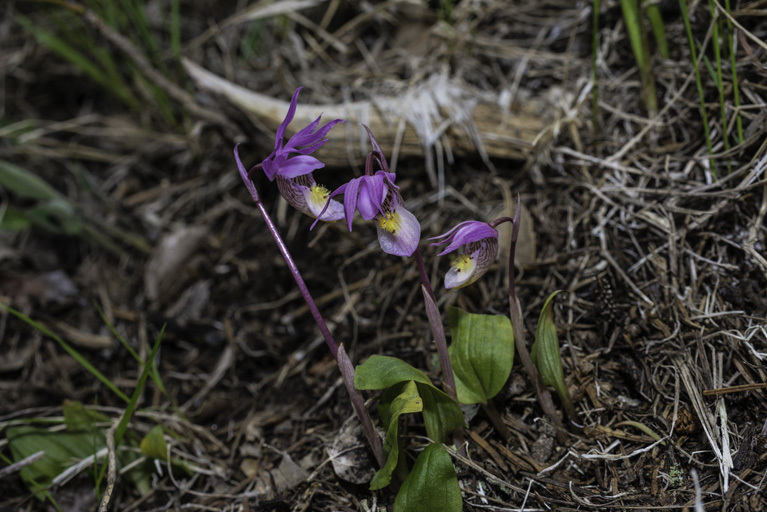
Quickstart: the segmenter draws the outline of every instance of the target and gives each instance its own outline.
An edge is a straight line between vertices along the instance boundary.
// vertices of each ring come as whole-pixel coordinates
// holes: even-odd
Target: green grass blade
[[[114,0],[87,0],[87,3],[92,11],[99,13],[104,20],[113,28],[119,29],[118,12],[119,12],[115,4]]]
[[[598,107],[599,95],[598,68],[598,60],[599,42],[598,38],[599,30],[600,0],[594,0],[592,25],[592,79],[593,83],[592,92],[592,121],[594,133],[598,133],[599,127]]]
[[[143,75],[137,74],[136,76],[139,81],[140,79],[143,84],[152,94],[159,110],[165,121],[169,125],[173,127],[178,126],[178,123],[173,115],[171,102],[164,90],[153,83],[146,80]]]
[[[709,154],[713,154],[713,150],[705,105],[705,95],[699,68],[695,43],[693,37],[692,30],[689,18],[688,9],[686,0],[679,0],[680,7],[690,49],[692,62],[698,91],[699,92],[700,110],[703,123],[706,142]],[[714,177],[717,178],[717,174],[715,166],[715,162],[711,158],[710,165],[710,169]]]
[[[709,0],[709,4],[713,22],[713,44],[716,66],[715,78],[718,91],[718,96],[720,108],[721,127],[723,144],[724,144],[725,151],[729,150],[730,146],[727,130],[728,125],[724,95],[723,74],[721,56],[719,27],[722,21],[717,17],[717,10],[714,0]],[[728,170],[728,174],[732,171],[728,158],[727,164]]]
[[[646,6],[646,10],[658,49],[660,54],[663,59],[669,59],[670,57],[669,49],[665,31],[665,27],[659,7],[657,4],[650,4]]]
[[[44,201],[47,200],[62,199],[61,195],[45,181],[33,173],[23,168],[6,161],[0,159],[0,186],[22,197]]]
[[[112,53],[107,49],[93,46],[90,50],[95,58],[99,61],[106,75],[111,82],[112,92],[122,100],[126,105],[135,110],[140,111],[142,108],[142,104],[136,97],[124,80]]]
[[[639,7],[639,0],[621,0],[621,6],[630,42],[640,73],[642,85],[642,94],[646,107],[652,116],[657,110],[657,97],[654,80],[650,67],[650,63],[649,46],[642,22],[641,13]]]
[[[16,19],[22,27],[35,37],[37,41],[51,51],[59,55],[68,61],[94,80],[103,85],[107,86],[111,85],[106,75],[85,56],[70,45],[65,41],[35,24],[29,19],[22,15],[17,15]]]
[[[733,96],[735,108],[736,122],[738,140],[739,144],[743,144],[744,136],[742,118],[740,112],[740,98],[739,83],[737,71],[736,58],[734,47],[734,34],[732,22],[729,18],[726,18],[727,33],[726,35],[730,60],[730,64],[732,77],[733,91]],[[729,0],[725,0],[725,8],[728,14],[731,12]]]
[[[138,31],[141,38],[147,49],[150,50],[150,56],[155,56],[159,54],[159,44],[150,31],[143,6],[131,0],[119,0],[125,14],[131,21],[134,28]]]
[[[138,401],[142,394],[148,377],[152,368],[156,356],[160,348],[165,329],[164,324],[160,332],[157,337],[151,352],[148,357],[147,361],[141,362],[143,369],[133,393],[119,424],[115,432],[115,449],[121,442],[131,418],[136,409]]]
[[[645,73],[649,63],[647,57],[642,41],[642,34],[640,14],[636,0],[621,0],[621,6],[624,20],[633,52],[641,73]]]
[[[177,62],[180,62],[181,54],[180,29],[180,0],[171,0],[171,23],[170,27],[171,41],[171,48],[173,55]]]
[[[97,369],[83,356],[63,340],[44,326],[28,317],[22,313],[4,304],[0,303],[1,307],[43,334],[48,336],[58,343],[62,348],[82,366],[98,380],[125,402],[130,402],[130,398],[116,387],[112,382]]]
[[[117,450],[127,430],[128,425],[137,407],[138,401],[142,394],[148,377],[154,361],[161,344],[165,329],[164,324],[146,361],[139,361],[143,369],[133,393],[119,422],[114,434],[114,449]],[[102,481],[108,465],[106,460],[96,478],[96,488],[100,488],[100,482]]]
[[[121,83],[115,80],[115,76],[107,73],[96,65],[90,58],[79,51],[67,41],[46,30],[22,15],[17,15],[15,19],[26,30],[43,46],[52,52],[58,55],[116,96],[132,108],[138,108],[139,104],[132,97]],[[91,48],[97,48],[96,43],[86,40],[85,44]]]
[[[112,334],[123,346],[136,361],[144,368],[146,365],[137,352],[130,345],[106,317],[102,309],[96,304],[96,308],[102,320]],[[153,364],[151,370],[150,375],[153,381],[158,388],[169,401],[173,404],[173,400],[168,393],[160,377],[156,364]]]

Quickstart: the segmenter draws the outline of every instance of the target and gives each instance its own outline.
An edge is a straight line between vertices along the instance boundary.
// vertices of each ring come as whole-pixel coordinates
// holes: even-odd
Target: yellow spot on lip
[[[452,265],[456,270],[456,272],[462,272],[468,270],[472,270],[474,266],[474,261],[466,254],[462,254],[456,258],[452,261]]]
[[[328,198],[330,193],[328,189],[321,185],[314,185],[310,190],[309,199],[313,204],[320,205],[324,206]]]
[[[393,234],[395,234],[398,229],[399,231],[401,224],[401,219],[400,215],[394,212],[388,212],[383,215],[379,215],[377,221],[378,227]]]

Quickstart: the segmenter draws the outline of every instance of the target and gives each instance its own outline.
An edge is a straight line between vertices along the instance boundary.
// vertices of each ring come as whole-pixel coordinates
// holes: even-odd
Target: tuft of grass
[[[94,462],[103,456],[106,431],[104,425],[109,423],[109,418],[88,409],[82,404],[67,401],[64,405],[64,419],[67,431],[50,431],[35,427],[23,426],[19,420],[0,425],[0,431],[8,429],[9,445],[17,461],[27,457],[36,451],[43,449],[47,454],[40,460],[23,469],[22,476],[37,496],[50,502],[55,509],[61,510],[48,490],[49,486],[61,480],[74,466],[71,460],[82,460],[90,457]],[[114,431],[114,451],[118,448],[124,439],[130,422],[138,407],[138,401],[144,392],[147,381],[150,377],[167,398],[168,394],[159,376],[156,360],[164,335],[165,325],[160,330],[146,362],[117,333],[109,321],[105,322],[139,364],[142,369],[136,385],[130,397],[121,391],[83,356],[58,336],[36,321],[6,305],[0,304],[2,308],[37,330],[55,341],[86,370],[127,404]],[[132,480],[144,492],[149,490],[148,473],[132,473]],[[108,466],[106,461],[95,474],[95,488],[98,493]],[[51,419],[36,420],[31,418],[22,423],[52,423]],[[130,462],[137,458],[135,454],[129,454]],[[132,437],[131,445],[137,444]],[[58,425],[61,420],[54,420]],[[8,463],[12,462],[2,457]]]
[[[171,50],[175,60],[180,63],[181,58],[180,25],[181,27],[180,6],[180,0],[171,0],[171,9],[170,32]]]
[[[689,18],[688,8],[686,0],[679,0],[680,7],[690,49],[692,62],[696,80],[697,89],[699,94],[700,110],[703,123],[706,142],[709,155],[713,154],[713,147],[711,139],[705,103],[705,96],[698,61],[695,42],[693,37],[692,30]],[[715,162],[711,158],[710,163],[710,169],[714,177],[717,178],[717,174],[715,166]]]
[[[148,22],[144,3],[137,0],[86,0],[85,6],[65,3],[59,4],[72,12],[66,12],[60,9],[38,14],[37,18],[32,20],[22,15],[16,15],[16,21],[43,46],[66,61],[114,95],[135,112],[156,112],[166,124],[172,127],[179,126],[177,107],[170,99],[166,91],[154,85],[130,59],[125,59],[115,50],[105,46],[92,30],[87,30],[81,17],[86,16],[86,7],[116,32],[123,35],[142,52],[146,59],[157,72],[176,82],[161,52],[161,39],[168,38],[175,61],[180,61],[181,46],[180,35],[181,25],[179,0],[171,0],[168,16],[169,23],[163,24],[165,29],[156,34]],[[147,103],[157,108],[147,110]],[[45,29],[46,24],[56,29]]]
[[[0,211],[0,231],[18,231],[30,228],[40,228],[52,233],[68,236],[77,236],[94,242],[118,256],[124,253],[121,243],[129,245],[142,252],[147,253],[151,250],[148,245],[140,236],[122,229],[94,216],[87,217],[77,205],[61,194],[44,180],[28,170],[0,159],[0,186],[11,192],[28,203],[23,209],[6,204]],[[87,184],[87,180],[77,180],[81,183]]]
[[[0,303],[0,308],[4,309],[33,328],[57,342],[64,350],[94,377],[103,384],[118,397],[127,403],[130,403],[131,399],[115,385],[81,354],[61,338],[44,326],[20,312],[4,304]]]
[[[646,107],[651,116],[657,112],[657,95],[654,76],[650,65],[651,61],[648,38],[645,30],[639,0],[620,0],[622,11],[633,53],[639,69],[642,85],[642,97]]]
[[[117,65],[109,55],[97,44],[91,43],[91,55],[89,56],[77,49],[76,44],[45,29],[39,24],[18,13],[15,18],[17,22],[35,38],[40,44],[61,57],[114,95],[132,109],[139,110],[141,105],[140,101],[133,95],[117,70]],[[60,26],[68,24],[64,21]],[[83,30],[79,32],[87,32]]]
[[[154,383],[169,403],[173,404],[174,411],[181,413],[174,399],[170,395],[165,387],[159,374],[155,359],[150,357],[151,365],[143,361],[137,352],[130,345],[106,317],[103,311],[100,307],[96,306],[98,312],[102,320],[113,335],[136,361],[142,366],[142,371],[148,371],[151,378]]]
[[[713,74],[718,93],[721,123],[722,138],[725,151],[729,151],[730,145],[727,130],[728,124],[724,94],[723,73],[721,57],[720,40],[720,33],[719,29],[721,21],[717,15],[717,9],[714,0],[709,0],[709,5],[712,18],[713,28],[713,46],[716,66],[716,70]],[[727,166],[729,175],[731,171],[731,165],[728,159]]]
[[[594,0],[592,23],[592,79],[593,83],[592,92],[592,121],[594,133],[597,133],[599,129],[598,106],[599,97],[598,74],[599,30],[600,4],[600,0]]]
[[[659,6],[655,3],[649,3],[645,8],[657,46],[658,51],[663,59],[670,59],[670,54],[665,29],[665,25],[663,21]]]
[[[733,96],[735,109],[738,143],[743,144],[744,140],[744,136],[742,118],[740,112],[740,98],[738,74],[737,75],[736,57],[734,47],[734,40],[735,34],[733,28],[732,21],[726,17],[726,25],[727,29],[726,36],[728,46],[728,50],[730,58],[730,65],[732,77],[733,91]],[[725,9],[728,14],[731,13],[730,4],[730,0],[725,0]]]
[[[160,348],[165,329],[164,324],[157,337],[149,355],[147,361],[138,360],[143,368],[134,391],[118,424],[114,434],[114,450],[118,448],[126,432],[130,421],[137,407],[138,401],[143,393],[146,382],[153,369],[156,369],[154,362],[157,354]],[[97,479],[97,488],[99,488],[105,472],[108,468],[105,462]],[[162,389],[165,389],[163,385]]]

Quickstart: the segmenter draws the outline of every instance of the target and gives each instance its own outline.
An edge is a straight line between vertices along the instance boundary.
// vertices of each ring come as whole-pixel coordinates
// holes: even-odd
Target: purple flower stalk
[[[454,251],[463,246],[465,251],[454,260],[450,269],[445,276],[445,288],[450,289],[463,287],[473,283],[485,274],[496,258],[498,251],[498,233],[494,226],[485,222],[473,221],[467,221],[459,224],[446,233],[429,239],[432,240],[443,239],[430,245],[435,246],[448,244],[444,251],[439,254],[441,256]]]
[[[239,173],[253,200],[261,214],[307,305],[330,350],[338,365],[346,388],[353,406],[360,421],[369,444],[380,467],[384,465],[386,461],[383,451],[382,444],[367,410],[361,392],[354,387],[354,369],[351,361],[345,351],[343,346],[336,343],[315,303],[303,278],[267,210],[262,202],[253,182],[240,159],[237,145],[234,149],[234,156]],[[292,118],[293,114],[289,113],[288,118]],[[290,121],[286,118],[285,124]]]
[[[278,128],[276,135],[274,150],[260,165],[271,182],[276,179],[281,194],[291,206],[312,217],[325,221],[340,220],[344,215],[342,205],[336,201],[329,201],[329,190],[315,182],[312,172],[325,166],[323,162],[309,155],[327,142],[326,135],[341,119],[330,121],[318,129],[321,116],[307,126],[297,132],[285,144],[284,134],[287,127],[293,119],[296,111],[298,94],[303,87],[299,87],[293,95],[287,115]]]
[[[363,219],[376,221],[379,244],[384,252],[398,256],[412,256],[420,240],[420,224],[414,215],[406,209],[398,187],[395,183],[396,175],[390,172],[382,151],[369,129],[365,127],[368,132],[373,150],[368,156],[366,162],[366,174],[341,186],[330,194],[325,208],[329,210],[333,197],[344,193],[344,202],[343,209],[349,231],[352,231],[352,223],[355,211],[359,211]],[[373,159],[379,163],[380,170],[373,172]],[[325,210],[320,211],[321,216]]]

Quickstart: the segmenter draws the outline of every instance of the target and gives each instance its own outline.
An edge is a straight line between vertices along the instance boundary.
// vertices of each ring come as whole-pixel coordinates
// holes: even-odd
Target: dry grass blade
[[[682,381],[711,447],[718,461],[723,481],[722,492],[726,493],[729,486],[729,477],[732,466],[732,459],[729,450],[729,445],[727,433],[726,414],[724,407],[724,403],[720,397],[717,401],[717,411],[722,421],[721,431],[717,430],[715,415],[710,412],[703,399],[700,379],[694,378],[686,359],[678,357],[673,361]],[[722,443],[717,439],[721,433]]]

